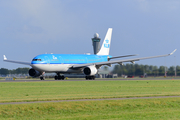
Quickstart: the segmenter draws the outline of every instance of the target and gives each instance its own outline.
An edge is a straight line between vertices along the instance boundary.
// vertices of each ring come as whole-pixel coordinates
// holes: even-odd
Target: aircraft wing
[[[120,58],[133,56],[137,56],[137,54],[133,54],[135,55],[131,55],[119,56],[108,58],[108,61],[112,59]]]
[[[140,61],[138,60],[148,59],[162,57],[168,56],[173,54],[177,49],[175,49],[172,53],[163,55],[153,56],[147,57],[137,58],[129,59],[121,60],[117,60],[102,62],[93,63],[85,64],[77,65],[73,65],[72,68],[80,68],[93,65],[98,66],[107,65],[116,64],[114,63],[122,64],[124,62],[130,62],[134,63],[134,61]]]
[[[32,64],[28,62],[24,62],[18,61],[8,60],[5,55],[3,55],[4,59],[4,61],[9,62],[21,64],[27,65],[31,65]]]

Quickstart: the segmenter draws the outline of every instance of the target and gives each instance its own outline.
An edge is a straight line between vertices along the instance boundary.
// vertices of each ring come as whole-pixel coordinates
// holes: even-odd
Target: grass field
[[[129,97],[151,96],[161,96],[180,95],[180,81],[178,80],[157,80],[159,81],[153,80],[125,81],[121,81],[115,80],[117,81],[57,81],[43,82],[45,81],[39,82],[1,82],[0,85],[0,102],[26,101],[36,101],[55,100],[76,99],[82,99],[103,98],[108,98]]]
[[[57,81],[43,82],[45,81],[37,82],[0,82],[0,102],[25,101],[53,100],[76,99],[108,98],[128,97],[157,96],[163,96],[180,95],[180,80],[134,80],[130,81],[126,80],[111,80],[107,81]],[[0,119],[74,119],[98,119],[146,119],[180,119],[179,112],[180,114],[180,98],[163,98],[161,99],[147,99],[125,100],[115,100],[93,101],[70,102],[50,103],[37,103],[31,104],[9,105],[0,105]]]
[[[47,119],[45,120],[52,119],[73,120],[95,120],[106,119],[110,120],[114,119],[119,120],[119,119],[126,120],[134,119],[141,120],[158,120],[176,120],[180,119],[180,114],[179,116],[180,110],[180,98],[167,98],[163,99],[146,99],[126,100],[94,101],[69,102],[51,103],[39,103],[31,104],[9,105],[1,105],[0,108],[0,118],[1,120],[6,119],[16,119],[20,120],[20,119],[24,120],[27,119],[34,120]]]

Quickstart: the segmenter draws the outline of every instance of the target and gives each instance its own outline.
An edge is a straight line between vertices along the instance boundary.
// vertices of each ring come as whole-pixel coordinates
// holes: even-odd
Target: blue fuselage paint
[[[39,55],[34,58],[33,59],[31,63],[32,64],[83,64],[92,63],[103,62],[108,61],[108,58],[112,58],[111,57],[110,55],[86,55],[78,54],[80,55],[76,54],[75,55],[73,54],[43,54]]]

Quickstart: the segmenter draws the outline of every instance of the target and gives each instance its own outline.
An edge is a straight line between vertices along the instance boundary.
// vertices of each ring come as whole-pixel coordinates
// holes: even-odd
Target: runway
[[[178,97],[179,99],[180,96],[157,96],[153,97],[138,97],[124,98],[111,98],[97,99],[85,99],[71,100],[64,100],[50,101],[40,101],[26,102],[14,102],[4,103],[0,103],[0,105],[15,104],[25,104],[40,103],[45,103],[60,102],[73,102],[88,101],[97,101],[112,100],[122,100],[137,99],[147,99],[162,98],[172,98],[176,97],[177,98]]]
[[[54,80],[53,78],[51,79],[42,80],[36,79],[23,79],[9,80],[0,80],[0,82],[40,82],[53,81],[51,82],[56,81],[109,81],[113,80],[111,81],[116,80],[126,80],[124,81],[129,80],[180,80],[180,78],[125,78],[127,79],[123,78],[125,79],[119,78],[121,79],[113,78],[98,78],[94,80],[86,80],[83,78],[79,78],[81,79],[75,78],[76,79],[71,78],[66,80]]]

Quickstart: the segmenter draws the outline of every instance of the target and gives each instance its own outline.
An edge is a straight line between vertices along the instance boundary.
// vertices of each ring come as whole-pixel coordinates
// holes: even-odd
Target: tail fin
[[[110,46],[112,33],[112,28],[109,28],[106,35],[101,48],[99,52],[98,51],[97,55],[109,55]]]

